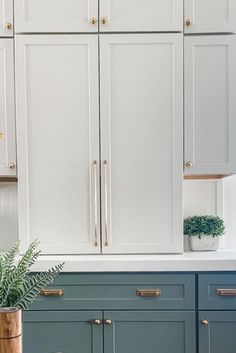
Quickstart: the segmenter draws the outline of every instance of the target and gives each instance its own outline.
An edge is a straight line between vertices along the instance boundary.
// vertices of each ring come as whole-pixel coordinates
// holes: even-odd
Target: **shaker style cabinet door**
[[[15,111],[14,82],[14,64],[13,43],[13,39],[0,39],[0,176],[16,176],[16,159],[15,136]]]
[[[13,0],[0,0],[0,37],[6,37],[13,36]]]
[[[236,0],[185,0],[184,6],[185,18],[185,33],[205,33],[209,32],[213,33],[232,32],[236,31]]]
[[[182,128],[182,87],[183,67],[182,52],[183,48],[181,34],[156,34],[151,35],[139,34],[116,34],[112,35],[101,35],[100,51],[101,55],[101,96],[102,182],[102,219],[103,253],[173,253],[182,251]]]
[[[236,173],[236,144],[235,140],[236,122],[236,101],[235,97],[236,85],[236,35],[223,35],[221,36],[197,36],[185,38],[185,174],[189,175],[210,174],[219,174]]]
[[[183,31],[183,0],[146,0],[145,2],[142,0],[100,0],[100,29],[102,32],[111,31],[128,31],[159,31],[163,32],[168,31]]]
[[[23,312],[23,326],[24,330],[23,343],[23,349],[24,353],[96,353],[103,353],[103,326],[96,324],[95,320],[99,320],[102,321],[102,312],[74,312],[70,311],[62,312],[57,311],[53,312]]]
[[[100,253],[99,242],[99,132],[98,93],[98,41],[96,35],[87,36],[83,35],[53,35],[43,36],[19,35],[16,40],[17,121],[19,170],[19,225],[22,250],[26,248],[31,241],[36,238],[40,240],[43,252],[47,254]]]
[[[195,342],[195,312],[177,312],[138,311],[128,312],[105,312],[104,329],[104,353],[154,353],[158,352],[167,353],[181,353],[185,352],[192,353],[196,353]]]
[[[79,32],[97,32],[98,28],[98,0],[15,0],[15,13],[16,31],[17,33],[36,32]]]

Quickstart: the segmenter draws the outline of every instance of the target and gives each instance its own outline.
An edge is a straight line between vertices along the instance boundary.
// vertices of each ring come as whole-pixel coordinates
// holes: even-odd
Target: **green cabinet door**
[[[191,353],[196,353],[195,334],[195,313],[190,311],[182,312],[166,311],[164,312],[150,311],[121,312],[107,311],[105,313],[104,338],[104,353]]]
[[[103,329],[102,325],[96,325],[95,320],[102,320],[102,312],[68,312],[25,312],[23,316],[23,352],[26,353],[103,353]]]
[[[199,314],[199,353],[236,353],[236,312],[232,311],[201,311]]]

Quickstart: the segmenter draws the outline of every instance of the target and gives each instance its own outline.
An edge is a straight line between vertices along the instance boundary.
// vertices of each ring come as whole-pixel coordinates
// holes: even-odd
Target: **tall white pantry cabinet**
[[[183,248],[182,191],[183,169],[188,175],[236,173],[236,145],[234,135],[236,128],[236,44],[234,32],[236,28],[236,8],[233,0],[150,0],[144,1],[126,0],[14,0],[15,58],[12,49],[10,61],[15,62],[17,138],[19,213],[19,234],[22,252],[35,237],[40,240],[43,254],[87,254],[180,253]],[[7,95],[14,123],[14,76],[6,81],[12,80],[12,92],[0,90],[0,102]],[[11,76],[9,69],[4,68],[5,75]],[[5,118],[5,109],[0,118],[1,123]],[[5,161],[5,169],[12,170]],[[0,43],[10,40],[14,39],[0,39]]]

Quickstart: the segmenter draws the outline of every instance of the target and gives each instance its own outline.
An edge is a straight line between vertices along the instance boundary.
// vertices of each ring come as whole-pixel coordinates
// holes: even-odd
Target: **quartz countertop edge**
[[[227,251],[212,252],[187,252],[183,254],[147,255],[41,255],[36,264],[32,267],[32,271],[43,271],[59,263],[64,262],[65,264],[63,272],[169,272],[167,271],[173,272],[224,271],[236,271],[236,251],[231,250]]]

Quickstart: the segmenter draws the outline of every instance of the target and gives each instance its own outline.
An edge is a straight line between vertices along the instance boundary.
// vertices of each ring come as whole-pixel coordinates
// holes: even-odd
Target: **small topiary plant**
[[[203,236],[210,236],[215,237],[223,235],[225,231],[225,227],[223,219],[217,216],[207,215],[203,216],[195,216],[187,218],[184,221],[184,234],[190,236],[198,236],[199,239]]]
[[[16,259],[19,248],[19,242],[13,245],[8,251],[0,253],[0,307],[15,307],[21,309],[28,310],[28,304],[32,303],[36,298],[40,291],[53,282],[55,278],[62,270],[64,264],[60,264],[52,268],[45,272],[38,273],[34,275],[30,274],[30,269],[37,259],[41,251],[37,251],[38,241],[34,241],[25,253],[16,264]]]

